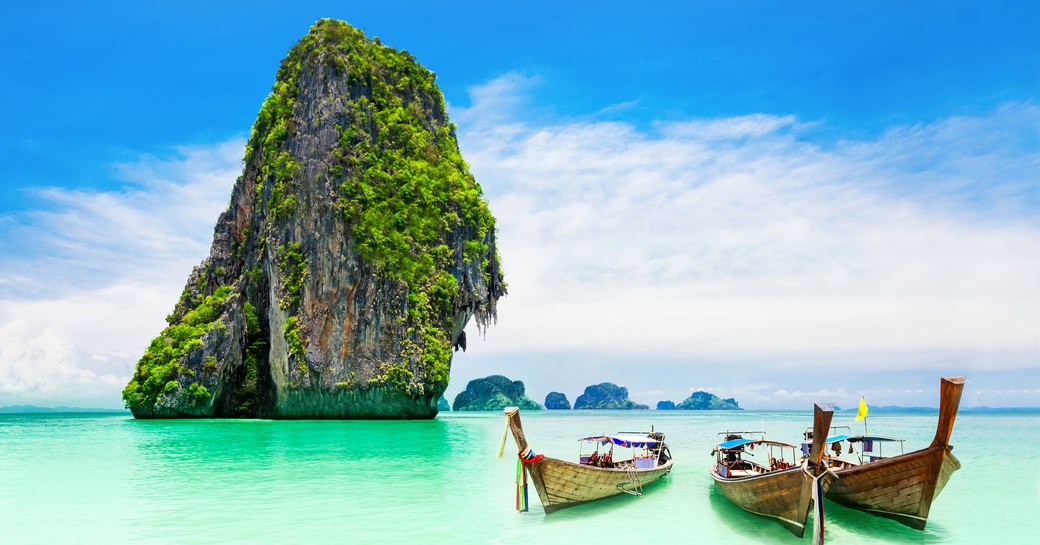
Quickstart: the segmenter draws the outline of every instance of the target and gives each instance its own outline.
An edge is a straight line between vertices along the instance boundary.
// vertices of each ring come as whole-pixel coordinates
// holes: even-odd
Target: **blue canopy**
[[[850,439],[850,436],[846,435],[835,435],[837,436],[832,436],[828,437],[826,442],[829,444],[841,441]]]
[[[751,443],[756,442],[748,439],[739,438],[741,439],[733,439],[725,442],[718,445],[718,448],[726,450],[735,448]]]

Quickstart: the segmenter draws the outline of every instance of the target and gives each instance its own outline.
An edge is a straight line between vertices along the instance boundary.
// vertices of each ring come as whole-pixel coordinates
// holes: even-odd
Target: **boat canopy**
[[[878,442],[902,442],[905,440],[897,438],[881,436],[854,436],[847,439],[851,442],[871,441]]]
[[[850,439],[850,436],[842,434],[842,435],[831,436],[826,439],[828,444]]]
[[[718,448],[726,450],[735,448],[749,444],[755,442],[755,441],[748,439],[740,438],[738,439],[733,439],[722,443],[718,445]]]
[[[603,436],[591,436],[580,439],[580,441],[597,442],[601,444],[611,443],[623,447],[647,447],[657,445],[659,441],[648,437],[628,436],[612,435],[614,436],[601,435]]]
[[[794,445],[777,441],[769,440],[755,440],[740,438],[727,441],[718,445],[717,449],[726,450],[737,448],[748,444],[761,445],[770,445],[791,448],[796,448]]]

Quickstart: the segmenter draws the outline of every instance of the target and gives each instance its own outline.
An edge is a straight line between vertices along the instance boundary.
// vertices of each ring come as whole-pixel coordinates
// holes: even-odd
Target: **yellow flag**
[[[866,418],[868,412],[868,408],[865,402],[865,398],[861,396],[861,400],[859,406],[858,412],[856,417],[856,421],[861,421]]]

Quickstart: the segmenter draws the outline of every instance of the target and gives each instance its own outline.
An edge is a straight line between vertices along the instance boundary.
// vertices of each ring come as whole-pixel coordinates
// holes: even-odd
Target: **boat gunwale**
[[[648,468],[606,468],[578,463],[549,456],[544,456],[543,459],[532,463],[531,465],[541,464],[546,460],[551,460],[562,464],[581,468],[592,471],[599,471],[611,473],[638,474],[643,474],[656,471],[667,468],[670,469],[673,462],[672,458],[668,460],[663,464]]]
[[[736,482],[745,482],[765,477],[776,476],[783,475],[790,472],[802,472],[802,466],[798,465],[789,468],[777,470],[771,470],[761,474],[736,477],[723,477],[717,471],[718,465],[716,464],[709,468],[709,472],[717,482],[735,483]]]
[[[841,468],[831,468],[831,470],[839,476],[861,473],[901,464],[917,458],[933,455],[939,451],[945,451],[943,455],[952,457],[956,464],[958,469],[960,469],[960,462],[952,453],[952,446],[932,446],[891,457],[859,464],[852,464],[851,467]],[[849,463],[845,459],[837,458],[837,460]]]

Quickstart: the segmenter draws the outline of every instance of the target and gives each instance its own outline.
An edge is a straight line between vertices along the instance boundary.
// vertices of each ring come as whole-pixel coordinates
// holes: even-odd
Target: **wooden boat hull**
[[[942,377],[940,383],[940,405],[935,437],[928,448],[895,457],[835,470],[840,479],[830,490],[827,497],[837,502],[882,516],[892,518],[908,526],[921,530],[925,528],[931,505],[952,475],[961,465],[951,451],[950,441],[965,381],[964,377]]]
[[[937,446],[886,459],[835,471],[839,478],[828,490],[826,497],[841,504],[893,519],[911,527],[921,530],[925,528],[931,505],[952,475],[961,465],[948,446]]]
[[[710,472],[720,492],[737,506],[752,513],[776,519],[796,536],[802,537],[804,533],[808,514],[813,505],[812,496],[813,479],[798,467],[781,471],[776,471],[743,478],[725,478],[718,474],[716,465]],[[824,492],[832,484],[833,476],[828,472],[822,476]]]
[[[635,492],[667,475],[672,470],[672,459],[652,468],[630,469],[601,468],[547,457],[524,466],[534,486],[546,515],[567,507],[628,492]],[[518,448],[521,452],[529,447],[523,430],[518,407],[505,408],[508,427],[512,433]]]
[[[534,484],[545,513],[549,514],[564,508],[637,490],[659,480],[670,472],[672,468],[671,460],[655,468],[636,470],[597,468],[547,457],[526,466],[529,472],[531,482]]]
[[[811,470],[804,470],[798,466],[787,469],[742,476],[721,476],[718,463],[713,466],[710,473],[721,493],[739,507],[750,512],[775,519],[798,537],[803,537],[809,511],[813,505],[814,475],[819,475],[824,494],[834,477],[821,462],[833,413],[833,404],[814,404],[813,441],[807,464],[812,463]],[[822,522],[822,509],[817,513]]]

